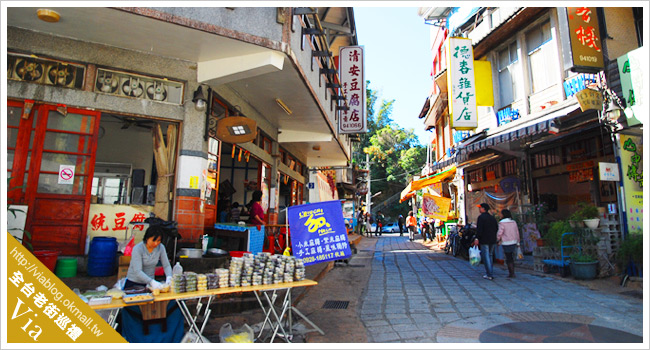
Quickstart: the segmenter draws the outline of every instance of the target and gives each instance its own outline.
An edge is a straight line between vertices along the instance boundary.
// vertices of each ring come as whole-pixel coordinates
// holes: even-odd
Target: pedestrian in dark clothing
[[[375,236],[381,236],[383,231],[384,220],[385,220],[384,216],[381,211],[378,211],[376,218],[377,225],[376,226]]]
[[[487,203],[482,203],[478,205],[480,213],[481,213],[477,219],[477,237],[474,242],[475,246],[480,244],[481,256],[482,261],[485,267],[486,273],[487,274],[482,277],[489,280],[493,279],[493,258],[497,243],[497,238],[498,224],[495,218],[489,213],[490,207]]]
[[[400,214],[398,218],[398,223],[400,234],[400,236],[403,236],[403,232],[405,223],[405,221],[404,217]]]

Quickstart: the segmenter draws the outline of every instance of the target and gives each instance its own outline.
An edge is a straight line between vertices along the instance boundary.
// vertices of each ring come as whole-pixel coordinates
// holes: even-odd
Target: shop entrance
[[[64,255],[79,255],[84,253],[88,210],[95,159],[95,153],[100,116],[99,112],[24,101],[8,101],[8,128],[7,159],[9,183],[8,202],[18,204],[28,204],[28,210],[25,228],[31,235],[31,243],[34,250],[55,250]]]

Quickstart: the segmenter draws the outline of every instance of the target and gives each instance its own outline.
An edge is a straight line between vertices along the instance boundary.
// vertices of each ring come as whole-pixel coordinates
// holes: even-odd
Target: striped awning
[[[556,119],[569,114],[580,107],[575,104],[557,110],[541,117],[526,122],[515,124],[513,128],[492,135],[486,138],[467,145],[465,148],[468,153],[478,152],[489,147],[503,143],[515,141],[525,137],[531,136],[548,132],[551,128],[558,127]]]

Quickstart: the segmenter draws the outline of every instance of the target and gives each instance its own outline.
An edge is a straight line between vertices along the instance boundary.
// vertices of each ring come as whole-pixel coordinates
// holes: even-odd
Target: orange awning
[[[441,172],[434,175],[430,176],[420,179],[412,181],[410,185],[411,187],[411,191],[416,191],[418,190],[434,184],[442,181],[448,178],[455,176],[456,166],[453,166],[449,169]]]
[[[410,182],[406,188],[401,192],[400,203],[405,201],[414,196],[417,190],[424,188],[431,185],[435,184],[455,175],[456,166],[452,166],[451,168],[431,176],[416,180]]]
[[[411,198],[415,195],[415,191],[413,191],[411,190],[411,186],[412,182],[407,185],[407,186],[401,193],[400,199],[400,203],[401,203]]]

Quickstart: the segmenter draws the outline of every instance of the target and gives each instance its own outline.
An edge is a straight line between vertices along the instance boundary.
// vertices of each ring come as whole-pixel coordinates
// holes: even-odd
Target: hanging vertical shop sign
[[[647,108],[644,107],[644,101],[646,88],[643,83],[644,71],[647,64],[647,59],[644,59],[645,55],[645,51],[642,47],[629,52],[622,56],[617,58],[617,60],[623,97],[626,102],[625,114],[628,126],[632,126],[642,124],[641,116],[647,113]]]
[[[449,107],[449,112],[452,128],[459,130],[476,129],[478,121],[476,103],[476,96],[473,53],[471,39],[459,38],[449,38],[447,45],[448,69],[447,73]]]
[[[339,71],[341,83],[341,88],[346,98],[349,109],[341,111],[341,115],[339,119],[339,133],[344,134],[354,134],[367,132],[366,127],[365,103],[366,99],[366,94],[364,68],[364,50],[362,46],[349,46],[339,48]]]
[[[643,228],[643,138],[639,136],[633,136],[620,134],[621,158],[621,163],[623,178],[623,184],[625,195],[626,212],[628,229],[632,231]]]
[[[566,7],[566,19],[568,27],[568,35],[570,38],[570,47],[571,61],[568,66],[571,70],[576,72],[591,73],[601,71],[604,67],[603,53],[601,49],[601,42],[596,7]],[[564,20],[563,16],[560,16],[560,20]]]
[[[309,204],[290,206],[287,210],[288,222],[291,233],[292,252],[297,259],[301,259],[306,266],[317,263],[334,260],[344,259],[352,256],[340,201],[334,200]]]

